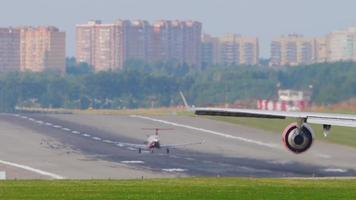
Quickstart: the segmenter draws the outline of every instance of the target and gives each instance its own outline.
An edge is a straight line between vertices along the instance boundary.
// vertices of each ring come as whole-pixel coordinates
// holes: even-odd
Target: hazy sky
[[[238,33],[244,35],[258,36],[260,40],[261,52],[261,57],[268,57],[270,40],[274,37],[284,34],[293,33],[298,33],[310,36],[316,36],[323,35],[331,31],[345,28],[349,26],[356,26],[356,1],[352,0],[1,0],[0,15],[0,27],[27,25],[54,25],[67,32],[67,55],[71,56],[75,54],[75,24],[84,23],[91,19],[100,19],[104,22],[111,22],[118,18],[125,19],[145,19],[151,22],[160,19],[179,19],[184,20],[189,19],[201,21],[203,25],[203,31],[218,36],[227,33]]]

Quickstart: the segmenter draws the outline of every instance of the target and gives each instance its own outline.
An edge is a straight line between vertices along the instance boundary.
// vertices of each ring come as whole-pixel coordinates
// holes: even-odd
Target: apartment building
[[[212,64],[235,65],[257,65],[259,58],[259,43],[258,38],[254,37],[250,37],[242,36],[235,34],[227,34],[218,38],[207,35],[202,36],[202,63]]]
[[[41,72],[47,70],[51,70],[58,71],[64,74],[65,70],[65,32],[61,32],[58,28],[54,27],[22,27],[18,29],[20,33],[20,71],[26,71]]]
[[[202,28],[201,23],[193,21],[161,20],[151,24],[144,20],[136,20],[132,21],[124,20],[118,20],[112,24],[103,24],[99,21],[91,21],[86,24],[80,24],[76,26],[77,37],[76,40],[76,52],[78,62],[87,62],[95,68],[95,71],[114,69],[121,69],[126,61],[134,59],[142,60],[147,63],[152,62],[173,60],[181,64],[185,63],[191,66],[200,66],[200,60],[201,30]]]
[[[345,30],[335,31],[330,33],[326,36],[327,40],[327,50],[328,48],[327,57],[327,61],[329,62],[344,61],[352,61],[350,60],[356,61],[356,27],[351,27]]]
[[[294,66],[302,64],[311,64],[315,62],[315,38],[308,38],[301,35],[292,34],[287,36],[282,36],[273,40],[271,43],[271,55],[270,66],[283,66],[285,65]]]
[[[201,36],[202,26],[200,22],[192,21],[165,20],[161,20],[156,22],[152,25],[153,29],[151,37],[151,48],[150,61],[165,61],[169,60],[187,64],[191,66],[200,66],[201,46]]]
[[[318,37],[316,38],[315,39],[315,62],[318,63],[322,63],[327,62],[328,58],[328,41],[326,37]]]
[[[183,35],[183,62],[191,66],[198,66],[198,68],[201,64],[201,43],[202,25],[200,22],[192,21],[183,21],[182,23]]]
[[[149,57],[150,45],[149,47],[150,43],[152,28],[151,26],[147,21],[143,20],[136,20],[129,22],[129,24],[124,31],[125,33],[124,37],[125,43],[124,49],[125,53],[124,59],[126,60],[133,59],[139,59],[147,62]]]
[[[20,69],[20,33],[18,29],[12,28],[0,28],[0,73],[4,73],[14,71],[19,71]]]
[[[202,36],[201,55],[202,62],[202,66],[206,66],[215,65],[219,63],[219,41],[218,37],[214,37],[207,34],[203,34]]]
[[[125,45],[124,40],[125,30],[129,23],[128,21],[117,21],[112,24],[102,24],[101,21],[90,21],[86,24],[81,24],[76,26],[76,56],[78,62],[85,62],[94,67],[94,71],[101,71],[110,70],[121,69],[124,63],[125,57],[124,51]]]

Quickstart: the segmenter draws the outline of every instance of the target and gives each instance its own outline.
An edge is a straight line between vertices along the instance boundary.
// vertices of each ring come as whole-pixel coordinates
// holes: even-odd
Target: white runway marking
[[[104,143],[112,144],[116,143],[110,140],[103,140]]]
[[[38,169],[33,168],[25,165],[22,165],[6,161],[0,160],[0,163],[6,165],[15,167],[29,171],[36,173],[41,175],[50,177],[54,179],[63,179],[65,178],[61,176],[53,173],[48,172]]]
[[[36,123],[41,124],[45,123],[44,122],[39,120],[37,121],[36,122]]]
[[[126,164],[142,164],[145,162],[143,161],[121,161],[121,163]]]
[[[90,137],[92,135],[86,134],[81,134],[85,137]]]
[[[32,118],[28,118],[28,120],[32,121],[36,121]]]
[[[21,118],[26,119],[29,117],[23,116],[21,116]]]
[[[177,168],[174,168],[170,169],[162,169],[162,171],[169,172],[184,172],[189,170],[185,169]]]
[[[125,145],[121,143],[120,143],[115,144],[119,147],[124,147]]]
[[[62,128],[62,126],[58,125],[53,125],[54,128]]]
[[[54,124],[47,122],[46,121],[45,125],[50,126],[52,126]]]
[[[225,133],[219,132],[201,128],[199,128],[187,125],[175,123],[173,122],[162,120],[144,116],[135,115],[131,115],[131,117],[143,119],[161,123],[173,126],[185,128],[202,132],[206,133],[223,137],[230,139],[234,139],[253,144],[266,147],[277,149],[279,149],[281,148],[277,145],[269,143],[261,142],[263,141],[254,140],[242,137],[230,135]]]
[[[67,131],[67,132],[72,131],[68,128],[62,128],[62,130]]]
[[[334,168],[327,168],[329,169],[325,169],[322,171],[329,172],[335,172],[344,173],[348,171],[344,169]]]
[[[92,139],[97,141],[101,141],[102,139],[98,137],[92,137]]]
[[[188,157],[189,158],[184,158],[185,160],[194,161],[196,159],[192,158]]]
[[[72,131],[73,134],[80,134],[80,132],[78,131]]]

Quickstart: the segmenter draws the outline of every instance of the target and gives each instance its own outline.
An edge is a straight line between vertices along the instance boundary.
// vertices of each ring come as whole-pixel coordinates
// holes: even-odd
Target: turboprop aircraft
[[[182,99],[187,110],[194,112],[197,115],[222,116],[239,117],[267,118],[270,119],[280,119],[293,118],[297,121],[289,125],[285,128],[282,134],[282,141],[285,146],[292,152],[297,154],[302,153],[306,151],[312,146],[314,133],[312,129],[308,124],[319,124],[323,126],[323,133],[326,137],[330,132],[332,126],[340,126],[351,127],[356,128],[356,115],[338,114],[323,113],[305,112],[294,112],[272,111],[263,110],[243,109],[216,108],[212,107],[190,107],[187,102],[182,92],[180,92]]]

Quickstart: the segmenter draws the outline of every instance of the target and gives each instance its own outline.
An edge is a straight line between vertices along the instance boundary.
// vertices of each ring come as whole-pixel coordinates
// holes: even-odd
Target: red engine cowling
[[[310,126],[306,123],[302,124],[300,128],[298,128],[297,123],[291,123],[283,132],[282,137],[282,141],[285,146],[292,152],[297,154],[302,153],[308,150],[311,146],[313,142],[313,132]]]

